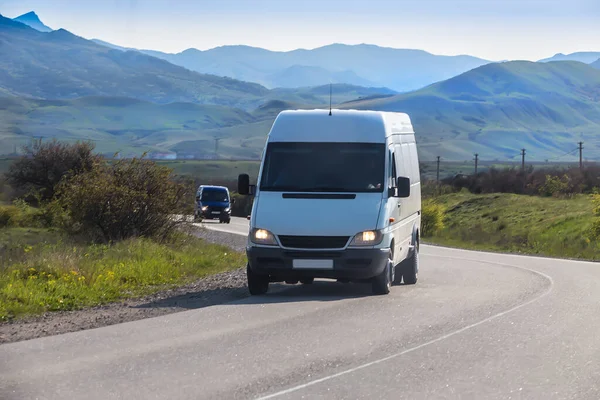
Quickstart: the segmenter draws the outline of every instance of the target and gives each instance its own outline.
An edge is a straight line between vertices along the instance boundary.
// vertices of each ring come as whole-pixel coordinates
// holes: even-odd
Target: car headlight
[[[253,243],[263,245],[273,245],[271,246],[278,245],[274,235],[270,232],[268,230],[256,228],[252,230],[250,238]]]
[[[208,210],[208,206],[203,206],[202,209],[202,211],[207,211]]]
[[[226,212],[230,212],[231,211],[230,207],[227,207],[223,210]]]
[[[377,245],[381,243],[383,239],[383,234],[378,230],[370,230],[368,231],[364,231],[357,234],[353,239],[350,246],[372,246]]]

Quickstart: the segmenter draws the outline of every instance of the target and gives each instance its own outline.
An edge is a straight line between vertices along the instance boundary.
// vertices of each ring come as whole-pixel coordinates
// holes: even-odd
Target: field
[[[580,195],[564,199],[508,194],[495,194],[477,195],[462,192],[437,197],[433,200],[446,208],[444,227],[439,233],[425,240],[431,243],[471,249],[501,251],[593,260],[600,260],[600,247],[590,232],[594,218],[592,201],[590,195]]]
[[[184,284],[205,276],[241,267],[244,262],[244,256],[225,247],[208,244],[194,237],[181,237],[172,242],[161,244],[144,239],[131,239],[112,246],[74,243],[54,232],[43,229],[21,228],[1,228],[0,236],[0,321],[51,311],[72,310],[153,293]]]

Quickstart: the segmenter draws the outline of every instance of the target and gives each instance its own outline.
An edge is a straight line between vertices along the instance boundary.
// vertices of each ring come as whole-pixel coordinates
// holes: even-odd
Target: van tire
[[[417,237],[414,248],[411,252],[410,256],[401,263],[402,275],[403,280],[405,285],[413,285],[417,283],[418,279],[419,255],[419,241]]]
[[[391,268],[393,267],[393,263],[388,259],[386,266],[380,275],[377,276],[372,279],[372,290],[373,294],[378,295],[385,295],[390,292],[391,284]]]
[[[269,276],[267,275],[258,274],[253,271],[248,264],[247,267],[247,282],[249,291],[251,295],[262,295],[267,293],[269,286]]]

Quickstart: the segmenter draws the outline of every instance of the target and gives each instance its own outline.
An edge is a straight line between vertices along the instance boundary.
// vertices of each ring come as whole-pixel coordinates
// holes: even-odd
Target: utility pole
[[[583,169],[582,154],[583,146],[583,142],[579,141],[581,142],[578,142],[579,148],[579,165],[581,172]]]
[[[223,139],[219,138],[216,137],[214,138],[215,142],[215,159],[218,158],[218,151],[219,141]]]
[[[439,184],[439,180],[440,164],[440,156],[437,156],[437,163],[436,180],[436,184]]]
[[[477,177],[478,169],[478,155],[479,157],[478,153],[475,153],[475,177]]]
[[[522,148],[524,149],[521,149],[522,162],[522,172],[524,172],[525,168],[525,159],[526,149]]]

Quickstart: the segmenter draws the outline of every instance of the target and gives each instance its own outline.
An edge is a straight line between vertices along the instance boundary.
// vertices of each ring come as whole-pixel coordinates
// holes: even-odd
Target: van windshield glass
[[[260,190],[265,191],[324,192],[383,192],[385,169],[385,144],[361,143],[274,143],[268,144],[261,180]]]
[[[228,199],[227,192],[223,190],[205,189],[202,192],[202,194],[201,201],[208,202],[226,202],[230,201]]]

